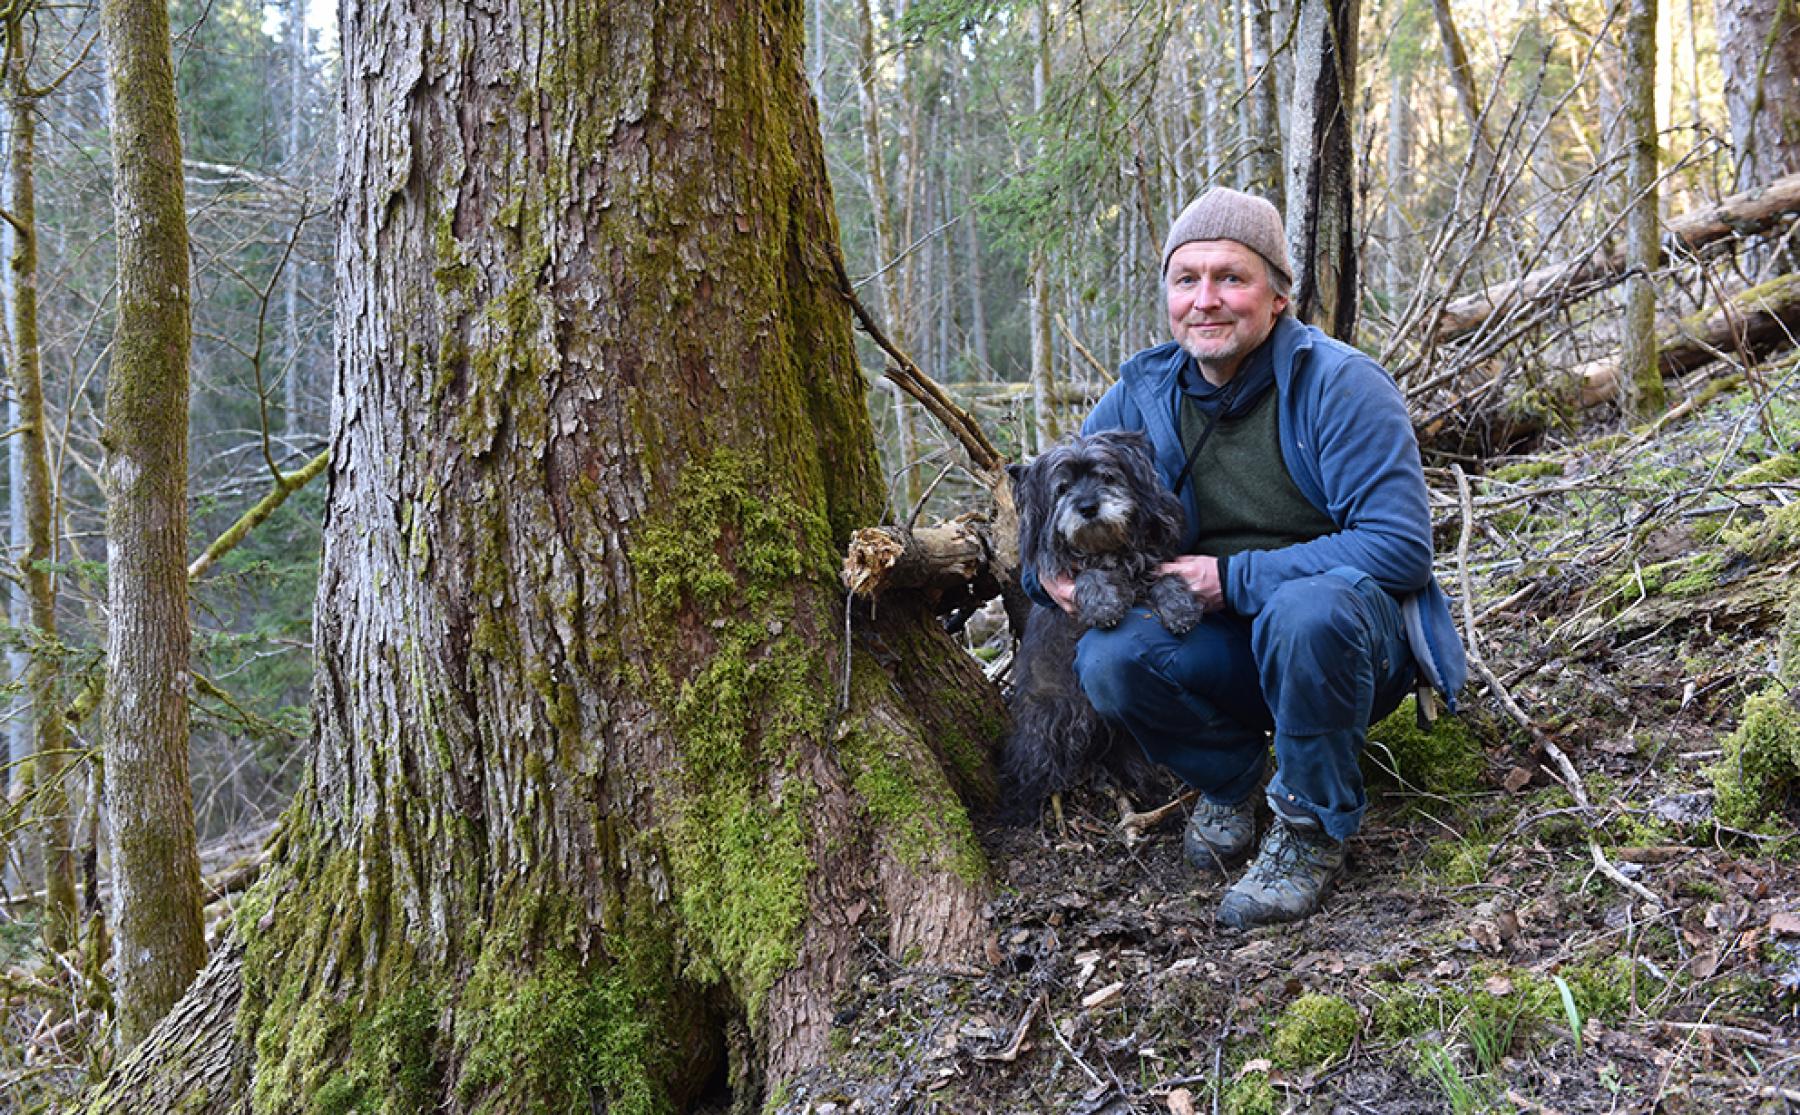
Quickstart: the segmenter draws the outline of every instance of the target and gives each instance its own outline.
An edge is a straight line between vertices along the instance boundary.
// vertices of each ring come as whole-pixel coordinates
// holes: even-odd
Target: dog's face
[[[1087,437],[1074,437],[1052,447],[1027,464],[1010,467],[1021,523],[1021,559],[1044,570],[1063,573],[1083,565],[1083,559],[1128,550],[1161,551],[1178,541],[1180,508],[1157,477],[1144,436],[1137,432],[1111,431]]]

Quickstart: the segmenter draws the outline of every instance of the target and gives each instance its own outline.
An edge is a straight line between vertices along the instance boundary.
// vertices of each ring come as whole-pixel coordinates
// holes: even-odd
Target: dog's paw
[[[1151,595],[1152,609],[1165,628],[1175,635],[1184,635],[1198,626],[1204,615],[1204,610],[1198,601],[1180,578],[1171,576],[1158,579],[1152,586]]]
[[[1108,599],[1088,604],[1080,609],[1077,617],[1085,626],[1111,630],[1125,617],[1129,606],[1117,600]]]

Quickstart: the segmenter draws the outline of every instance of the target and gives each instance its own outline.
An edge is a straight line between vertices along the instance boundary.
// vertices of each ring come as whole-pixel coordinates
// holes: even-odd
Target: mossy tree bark
[[[223,951],[203,982],[213,998],[242,994],[231,1023],[188,1027],[127,1064],[96,1103],[149,1111],[194,1064],[235,1066],[209,1107],[247,1101],[254,1110],[685,1110],[716,1091],[751,1098],[823,1058],[832,1007],[867,933],[896,955],[942,961],[967,956],[980,936],[988,876],[963,803],[991,794],[987,744],[1004,715],[976,669],[925,616],[889,600],[846,649],[837,556],[853,528],[877,519],[884,500],[847,307],[835,291],[833,210],[801,54],[802,6],[568,1],[450,10],[418,0],[384,0],[347,9],[337,372],[324,564],[317,605],[317,738],[307,780],[236,923],[243,956]]]
[[[1659,215],[1658,154],[1659,147],[1656,117],[1656,0],[1629,0],[1625,25],[1625,110],[1627,210],[1625,256],[1625,312],[1621,327],[1620,385],[1622,410],[1637,420],[1661,413],[1666,403],[1657,351],[1655,270],[1659,264],[1661,223]]]
[[[102,0],[115,170],[114,198],[119,256],[117,318],[106,394],[104,434],[109,606],[103,727],[106,744],[106,810],[113,867],[114,967],[120,1041],[128,1047],[140,1039],[183,993],[205,960],[200,877],[188,769],[189,618],[187,604],[187,440],[190,321],[189,249],[167,5],[159,0]]]
[[[6,207],[10,270],[6,284],[7,367],[17,396],[25,541],[18,570],[26,591],[32,647],[25,678],[30,707],[33,813],[46,894],[43,923],[45,945],[64,951],[74,941],[77,916],[74,857],[64,775],[67,749],[56,616],[56,586],[49,568],[54,561],[54,515],[39,341],[35,163],[38,94],[27,73],[26,10],[21,6],[0,25],[4,38],[3,81],[9,133]]]
[[[1342,340],[1352,341],[1356,323],[1358,283],[1353,195],[1356,169],[1353,145],[1353,113],[1360,0],[1300,0],[1294,47],[1295,73],[1287,152],[1286,199],[1287,237],[1294,269],[1293,308],[1297,317]]]

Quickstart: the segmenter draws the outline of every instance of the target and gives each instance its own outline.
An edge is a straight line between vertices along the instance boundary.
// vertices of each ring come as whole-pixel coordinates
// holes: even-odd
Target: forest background
[[[1167,333],[1156,285],[1162,230],[1184,202],[1213,182],[1254,190],[1295,206],[1294,177],[1320,162],[1346,200],[1343,239],[1310,266],[1360,274],[1330,325],[1390,367],[1414,410],[1451,542],[1460,505],[1452,468],[1487,474],[1481,527],[1499,553],[1481,564],[1484,622],[1526,591],[1504,576],[1568,548],[1532,535],[1521,495],[1492,485],[1554,477],[1553,450],[1601,435],[1646,441],[1726,387],[1751,407],[1709,459],[1709,480],[1734,479],[1729,498],[1765,510],[1792,507],[1794,428],[1794,196],[1800,129],[1800,48],[1791,4],[1771,3],[1436,5],[1423,0],[1332,7],[1356,31],[1346,160],[1319,160],[1297,117],[1317,54],[1299,6],[1251,1],[1191,11],[1169,3],[815,2],[806,12],[805,76],[816,98],[847,271],[865,313],[980,424],[1003,457],[1026,455],[1074,425],[1122,359]],[[191,796],[216,926],[257,871],[254,854],[298,786],[313,734],[313,624],[332,410],[339,62],[334,27],[286,5],[181,0],[170,7],[193,271],[188,551],[192,564]],[[21,5],[5,16],[9,132],[7,318],[9,596],[4,906],[0,943],[8,1008],[0,1071],[21,1107],[69,1095],[111,1064],[105,894],[113,877],[99,793],[107,745],[96,710],[107,648],[107,528],[102,437],[118,285],[109,107],[95,7]],[[859,340],[893,525],[947,519],[987,498],[959,443],[882,373],[892,354]],[[1705,678],[1723,738],[1780,663]],[[1645,494],[1632,492],[1630,543],[1598,564],[1671,583],[1696,571],[1640,555]],[[49,468],[49,554],[33,550],[29,427],[43,434]],[[1576,617],[1602,609],[1600,567],[1554,597]],[[1001,667],[1006,641],[992,617],[965,630],[970,652]],[[55,624],[33,614],[32,577],[49,579]],[[1719,229],[1689,236],[1682,220],[1725,204]],[[60,872],[77,907],[63,934],[54,929]],[[1748,833],[1777,815],[1760,796],[1736,822]],[[1510,699],[1490,673],[1484,704],[1504,725]],[[17,372],[41,367],[41,419]],[[70,731],[44,750],[43,708]],[[1789,560],[1779,531],[1759,570]],[[232,529],[261,501],[268,515],[242,534]],[[1535,731],[1526,716],[1483,742]],[[1579,623],[1556,630],[1570,641],[1596,637]],[[66,873],[45,846],[73,851]],[[28,282],[19,244],[36,252]]]

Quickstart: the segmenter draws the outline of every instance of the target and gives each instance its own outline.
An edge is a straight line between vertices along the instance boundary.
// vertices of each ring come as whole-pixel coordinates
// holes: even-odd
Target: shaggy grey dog
[[[1146,438],[1137,432],[1113,431],[1062,441],[1025,465],[1009,467],[1020,518],[1020,560],[1042,579],[1073,576],[1075,615],[1054,608],[1032,607],[1015,661],[1012,706],[1015,727],[1003,754],[1002,772],[1010,790],[1010,812],[1017,817],[1031,816],[1046,796],[1072,787],[1090,764],[1101,763],[1115,780],[1142,789],[1153,771],[1135,742],[1100,718],[1080,688],[1073,669],[1076,642],[1089,627],[1115,627],[1132,605],[1144,599],[1169,631],[1183,635],[1200,621],[1203,610],[1179,577],[1155,575],[1156,565],[1176,554],[1184,524],[1181,506],[1156,475]]]

